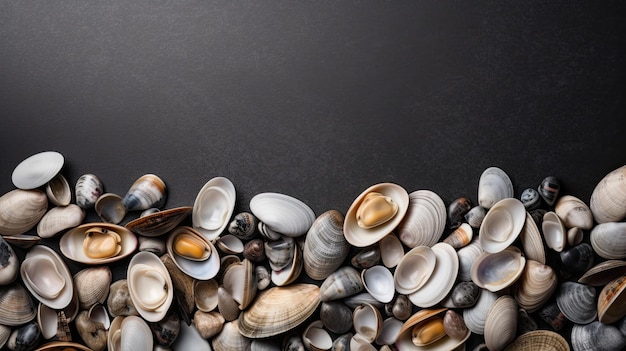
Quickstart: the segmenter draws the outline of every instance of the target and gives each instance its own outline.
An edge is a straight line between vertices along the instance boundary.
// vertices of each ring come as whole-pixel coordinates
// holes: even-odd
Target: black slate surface
[[[0,5],[0,194],[12,190],[11,173],[18,162],[40,151],[55,150],[66,156],[63,173],[72,184],[84,173],[96,173],[104,182],[106,191],[123,195],[135,179],[146,173],[157,173],[170,187],[166,208],[191,205],[203,183],[216,176],[227,176],[237,187],[236,212],[250,209],[248,203],[255,194],[268,191],[285,193],[304,201],[318,214],[333,208],[344,213],[361,191],[378,182],[395,182],[410,191],[427,188],[439,194],[446,204],[463,195],[476,202],[479,175],[489,166],[499,166],[511,176],[517,197],[527,187],[537,187],[545,176],[554,175],[562,181],[561,194],[572,194],[587,202],[597,182],[611,170],[626,164],[626,68],[626,10],[623,1],[467,2],[402,1],[392,2],[117,1],[103,2],[64,1],[52,2],[5,2]],[[124,261],[113,267],[116,279],[124,275]],[[91,210],[86,221],[98,220]],[[139,215],[130,212],[124,223]],[[55,248],[56,238],[45,241]],[[83,267],[70,263],[73,271]]]

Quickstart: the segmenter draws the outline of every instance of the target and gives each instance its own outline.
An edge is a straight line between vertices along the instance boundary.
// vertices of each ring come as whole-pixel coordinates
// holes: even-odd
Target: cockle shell
[[[250,201],[250,208],[253,214],[272,231],[291,237],[298,237],[307,233],[316,217],[313,211],[310,207],[300,200],[288,195],[268,192],[255,195]]]
[[[481,175],[479,180],[478,191],[478,201],[479,205],[487,209],[489,209],[499,201],[506,198],[512,198],[514,194],[513,190],[513,186],[509,177],[503,170],[497,167],[490,167],[485,169]]]
[[[605,324],[611,324],[626,316],[626,275],[622,275],[608,283],[604,286],[599,295],[597,304],[598,316],[599,321]]]
[[[87,264],[107,264],[121,259],[128,256],[136,250],[138,241],[136,236],[131,231],[124,227],[110,223],[98,222],[91,222],[79,226],[69,230],[62,236],[59,242],[59,247],[62,254],[71,260]],[[108,243],[107,247],[101,246],[101,239]],[[89,251],[92,251],[88,254],[84,249],[86,244]],[[116,242],[118,236],[120,241]],[[97,241],[96,239],[102,235]]]
[[[555,205],[554,211],[561,219],[566,227],[567,228],[578,227],[585,230],[589,230],[592,229],[593,223],[593,215],[589,207],[580,199],[571,195],[564,195],[558,199]]]
[[[526,261],[518,247],[510,246],[504,250],[496,253],[483,252],[476,260],[472,266],[471,275],[472,281],[480,287],[495,292],[499,291],[513,284],[521,275],[525,267]]]
[[[54,236],[60,232],[66,229],[75,227],[81,224],[85,216],[85,211],[75,204],[71,204],[61,207],[55,207],[51,209],[42,217],[37,226],[37,234],[42,238],[49,238]]]
[[[418,190],[409,194],[409,206],[403,219],[398,226],[397,231],[398,237],[403,244],[410,248],[423,245],[431,247],[438,242],[445,228],[446,222],[446,208],[442,199],[435,193],[429,190]]]
[[[0,197],[0,235],[17,235],[22,234],[34,227],[44,215],[48,207],[48,200],[46,194],[39,190],[28,190],[14,189],[5,194]]]
[[[595,252],[600,256],[606,259],[626,259],[626,222],[609,222],[596,225],[592,230],[590,236],[590,242]]]
[[[433,245],[432,250],[434,252],[436,259],[434,270],[424,285],[417,290],[407,295],[412,303],[419,307],[428,308],[433,306],[443,300],[452,288],[457,276],[459,266],[458,257],[456,251],[448,244],[441,242]]]
[[[563,223],[560,218],[555,212],[549,211],[544,214],[542,224],[542,230],[547,247],[551,248],[557,252],[561,252],[564,248],[567,240],[567,232]]]
[[[26,287],[35,298],[49,307],[55,309],[63,309],[71,303],[74,287],[69,268],[58,254],[49,247],[41,245],[36,245],[29,250],[21,266],[20,272],[23,281]]]
[[[145,174],[136,180],[129,189],[123,199],[123,203],[128,211],[145,210],[152,207],[161,208],[165,203],[167,196],[167,188],[165,182],[155,174]]]
[[[69,205],[72,197],[71,189],[68,182],[64,176],[59,173],[52,179],[47,183],[46,188],[46,193],[50,201],[57,206],[65,206]]]
[[[482,249],[487,252],[492,253],[500,252],[513,243],[519,235],[526,221],[526,210],[520,201],[514,198],[504,198],[493,205],[485,217],[479,231],[479,239]]]
[[[93,207],[98,199],[104,192],[104,187],[102,181],[98,177],[93,174],[84,174],[78,178],[75,187],[76,204],[80,207],[84,209],[88,209]]]
[[[320,302],[320,288],[312,284],[294,284],[284,287],[274,287],[259,293],[253,304],[247,309],[243,311],[239,318],[239,329],[241,334],[250,338],[262,338],[277,335],[287,331],[299,325],[313,314]]]
[[[20,269],[20,264],[18,259],[12,247],[0,236],[0,286],[6,285],[12,283],[16,279]]]
[[[92,306],[98,303],[103,304],[109,293],[112,277],[111,269],[107,266],[99,266],[97,267],[85,268],[75,274],[73,278],[75,288],[75,292],[78,296],[79,304],[81,309],[88,309]]]
[[[35,189],[47,183],[59,173],[64,164],[64,158],[62,154],[54,151],[45,151],[33,155],[25,159],[18,164],[13,171],[12,176],[12,183],[19,189]]]
[[[15,282],[0,288],[0,325],[12,326],[16,326],[24,324],[34,319],[36,315],[36,308],[31,299],[29,294],[23,286]]]
[[[597,223],[615,222],[620,221],[626,217],[626,164],[608,173],[595,187],[591,196],[589,204],[590,209]]]
[[[534,330],[521,334],[510,344],[505,349],[505,351],[534,351],[538,350],[545,351],[570,351],[569,345],[566,339],[556,332],[547,330]]]
[[[355,268],[348,266],[343,266],[328,276],[323,282],[319,289],[321,301],[327,301],[339,299],[353,295],[354,295],[360,292],[364,289],[363,283],[360,275]]]
[[[518,307],[516,302],[510,295],[503,295],[496,300],[490,309],[485,322],[484,335],[486,345],[489,350],[502,350],[515,339],[517,328],[517,317]]]
[[[533,260],[527,260],[524,270],[515,286],[513,295],[520,307],[524,308],[527,312],[532,313],[538,310],[551,296],[557,287],[557,276],[552,268]]]
[[[574,351],[615,351],[622,350],[626,345],[626,337],[616,326],[602,323],[598,321],[594,321],[586,325],[576,324],[572,327],[571,334],[571,343]]]
[[[147,252],[139,252],[133,256],[128,266],[127,275],[128,290],[134,305],[141,317],[150,322],[155,322],[161,320],[167,312],[173,300],[173,293],[174,287],[168,271],[161,260],[154,254]]]
[[[203,280],[211,279],[218,274],[220,267],[220,257],[214,245],[204,236],[198,231],[191,227],[185,226],[179,226],[172,231],[169,235],[166,244],[167,251],[177,267],[183,272],[193,278]],[[183,247],[191,250],[184,256],[175,250],[176,244],[179,240],[183,240],[187,244]]]
[[[556,302],[558,307],[565,317],[571,321],[578,324],[585,324],[589,323],[595,319],[597,315],[596,304],[596,292],[595,288],[587,285],[569,281],[565,281],[559,285],[556,296]]]
[[[150,329],[147,323],[142,318],[135,316],[118,316],[113,319],[107,337],[108,351],[122,351],[126,350],[141,351],[153,351],[153,337]]]
[[[338,210],[329,210],[318,216],[309,229],[307,233],[303,253],[303,261],[306,274],[314,280],[321,280],[325,279],[333,272],[339,268],[349,254],[350,247],[343,234],[343,227],[344,217]]]
[[[169,232],[175,228],[185,219],[191,214],[193,208],[189,206],[184,206],[156,212],[142,216],[141,217],[127,223],[125,227],[137,234],[148,237],[153,237],[162,235]]]

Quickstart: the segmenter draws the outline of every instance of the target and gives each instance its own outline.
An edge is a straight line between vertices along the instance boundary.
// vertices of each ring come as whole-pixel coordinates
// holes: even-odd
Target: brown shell
[[[150,237],[159,236],[164,234],[170,231],[176,227],[186,218],[192,213],[192,207],[188,206],[184,206],[161,211],[145,216],[136,219],[126,224],[125,227],[137,234]]]
[[[610,281],[622,275],[626,274],[626,261],[622,260],[607,260],[596,265],[591,268],[578,279],[579,283],[587,284],[593,286],[602,286],[606,284]]]
[[[535,330],[523,334],[518,337],[512,343],[508,345],[504,351],[570,351],[570,348],[566,340],[559,334],[555,332],[547,330]]]
[[[601,323],[610,324],[620,319],[626,315],[626,275],[623,275],[615,279],[604,286],[599,295],[598,300],[598,318]]]

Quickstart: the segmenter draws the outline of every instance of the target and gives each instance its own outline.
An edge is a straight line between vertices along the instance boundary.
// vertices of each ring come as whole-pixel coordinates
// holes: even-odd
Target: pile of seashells
[[[559,196],[559,180],[549,176],[536,188],[527,188],[517,200],[508,174],[494,166],[483,171],[478,183],[478,204],[474,206],[466,196],[446,205],[433,190],[408,191],[394,183],[375,184],[358,195],[345,214],[332,209],[318,215],[305,203],[289,195],[263,192],[250,199],[250,212],[235,213],[236,190],[229,178],[211,178],[200,190],[192,206],[164,209],[168,188],[158,176],[150,173],[137,179],[124,197],[104,192],[101,180],[91,173],[79,177],[73,191],[61,172],[65,157],[50,150],[29,157],[15,167],[11,180],[17,189],[0,196],[0,347],[12,350],[377,350],[464,350],[470,336],[483,342],[477,350],[620,350],[626,348],[626,221],[626,165],[607,174],[597,185],[588,204],[572,195]],[[113,281],[109,264],[125,258],[129,259],[125,278]],[[57,239],[60,253],[40,243],[40,238]],[[121,227],[120,223],[131,210],[142,215]],[[88,210],[98,214],[100,222],[83,223]],[[82,268],[72,276],[66,260],[74,261]],[[23,260],[17,259],[16,250],[24,252]]]

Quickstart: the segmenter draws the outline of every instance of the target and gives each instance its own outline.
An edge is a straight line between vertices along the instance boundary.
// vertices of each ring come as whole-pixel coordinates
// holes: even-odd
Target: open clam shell
[[[444,203],[440,196],[429,190],[418,190],[409,193],[409,204],[405,216],[399,224],[397,228],[398,237],[403,244],[410,248],[423,245],[431,247],[438,242],[445,228],[446,222],[446,208]]]
[[[232,182],[228,179],[224,177],[216,177],[209,180],[201,189],[197,195],[194,202],[192,216],[193,227],[205,236],[210,240],[217,238],[224,230],[228,225],[234,209],[236,197],[236,191]]]
[[[194,283],[194,294],[195,304],[198,309],[203,312],[211,312],[217,307],[218,303],[218,296],[217,292],[219,287],[217,281],[213,279],[207,280],[199,280]]]
[[[396,341],[396,345],[399,350],[419,351],[424,350],[453,350],[465,343],[471,334],[469,329],[461,339],[456,339],[444,334],[436,335],[438,331],[442,331],[438,326],[439,322],[443,320],[443,315],[447,309],[445,308],[439,308],[437,309],[423,309],[415,313],[405,322],[400,330]],[[427,344],[419,346],[414,343],[414,334],[419,335],[418,339]]]
[[[37,321],[42,335],[44,339],[51,339],[57,335],[58,325],[58,318],[57,311],[41,303],[40,302],[37,311]]]
[[[510,344],[506,347],[504,351],[570,351],[570,348],[566,339],[556,332],[547,330],[536,330],[534,331],[527,332],[519,336]]]
[[[59,242],[59,247],[62,254],[69,259],[82,263],[95,265],[98,264],[107,264],[121,259],[128,256],[136,250],[138,242],[137,237],[131,231],[124,227],[112,223],[96,222],[81,225],[66,232],[61,238]],[[104,234],[113,236],[120,239],[115,245],[119,246],[119,249],[107,248],[102,247],[98,241],[86,242],[88,235],[95,231]],[[99,258],[85,251],[85,245],[89,246],[94,245],[90,250],[97,251],[103,254]]]
[[[485,169],[481,175],[479,180],[478,191],[478,201],[479,205],[487,209],[489,209],[502,199],[508,198],[512,198],[514,194],[514,190],[510,179],[506,173],[501,169],[497,167],[490,167]]]
[[[116,194],[112,193],[105,193],[100,196],[95,203],[94,208],[96,212],[102,221],[110,223],[117,224],[121,222],[124,218],[126,216],[127,210],[123,202],[123,198]]]
[[[376,243],[396,228],[403,218],[407,211],[409,203],[409,198],[408,194],[404,188],[396,184],[390,183],[380,183],[370,187],[360,194],[351,205],[346,214],[343,228],[346,239],[350,244],[359,247],[365,247]],[[379,194],[375,197],[384,197],[384,202],[397,205],[397,209],[392,216],[381,215],[386,220],[380,221],[371,220],[367,222],[377,223],[375,226],[365,227],[358,224],[357,214],[363,205],[370,207],[375,207],[365,202],[368,194]],[[383,209],[389,206],[383,206],[382,213],[390,211]]]
[[[434,269],[430,277],[422,287],[408,295],[412,303],[419,307],[428,308],[433,306],[443,300],[452,288],[457,276],[459,265],[458,257],[456,251],[448,244],[440,242],[434,245],[432,249],[436,257],[436,261]]]
[[[35,351],[65,351],[69,350],[86,351],[93,351],[93,350],[81,344],[75,342],[65,341],[52,341],[41,346],[35,349]]]
[[[496,253],[483,252],[476,260],[472,266],[471,276],[474,283],[480,287],[495,292],[499,291],[513,284],[519,278],[523,271],[526,263],[526,260],[519,249],[513,245],[504,250]]]
[[[361,276],[364,287],[374,298],[383,303],[391,302],[395,294],[394,285],[394,279],[392,273],[384,266],[377,265],[361,271]]]
[[[560,253],[564,248],[566,244],[567,240],[567,232],[563,223],[560,218],[555,212],[549,211],[544,214],[542,224],[542,229],[544,236],[545,241],[547,246]]]
[[[20,189],[35,189],[47,183],[57,175],[64,165],[64,158],[62,154],[54,151],[45,151],[33,155],[25,159],[18,164],[13,171],[12,176],[12,181],[15,186]]]
[[[370,304],[362,304],[355,308],[352,315],[353,321],[353,326],[356,333],[364,337],[369,343],[373,343],[379,335],[382,328],[383,321],[379,309]]]
[[[66,206],[70,204],[72,197],[71,189],[69,184],[67,180],[63,175],[59,173],[47,183],[46,188],[46,193],[50,201],[57,206]]]
[[[605,324],[611,324],[626,316],[626,275],[623,275],[615,279],[607,284],[601,291],[598,297],[597,308],[599,321]]]
[[[224,287],[232,297],[239,305],[239,309],[243,310],[247,308],[254,299],[257,293],[257,287],[256,270],[253,263],[249,259],[244,259],[243,261],[229,265],[224,272],[222,283]]]
[[[291,263],[287,266],[279,270],[272,270],[271,275],[271,280],[275,285],[280,286],[284,286],[290,284],[296,280],[299,276],[302,270],[303,265],[303,261],[302,252],[298,246],[299,245],[293,245],[293,257]]]
[[[167,197],[167,188],[165,182],[155,174],[145,174],[136,180],[131,186],[123,198],[123,203],[128,211],[145,210],[153,207],[160,208],[164,205]]]
[[[577,282],[593,286],[602,286],[614,279],[625,274],[626,274],[626,261],[622,260],[606,260],[592,267],[579,278]]]
[[[431,248],[427,246],[417,246],[405,254],[397,266],[394,272],[394,283],[396,291],[401,294],[408,294],[414,292],[423,286],[428,280],[435,269],[436,259],[435,254]]]
[[[184,206],[156,212],[138,218],[127,223],[125,227],[137,234],[148,237],[153,237],[162,235],[169,232],[176,227],[186,218],[191,214],[193,208],[189,206]]]
[[[495,253],[503,250],[514,242],[520,233],[526,221],[526,211],[522,203],[518,200],[514,198],[506,198],[497,202],[493,206],[487,213],[483,221],[479,231],[479,240],[483,250],[490,253]]]
[[[69,305],[72,299],[74,288],[72,277],[69,269],[60,256],[54,250],[42,245],[36,245],[30,249],[22,263],[20,271],[24,283],[26,287],[37,300],[51,308],[56,309],[62,309]]]
[[[150,322],[156,322],[162,319],[167,312],[172,302],[174,287],[169,273],[162,261],[155,255],[149,252],[139,252],[133,256],[128,266],[127,275],[128,290],[132,301],[138,312],[144,319]]]
[[[291,237],[298,237],[306,234],[316,217],[312,209],[302,201],[291,196],[283,194],[267,192],[255,195],[250,201],[250,208],[253,214],[272,231]]]
[[[216,276],[220,269],[220,258],[218,253],[213,244],[204,236],[193,228],[186,226],[181,226],[174,229],[169,235],[166,244],[167,251],[178,268],[183,272],[191,277],[201,280],[207,280]],[[200,247],[196,247],[197,251],[208,252],[208,256],[203,260],[192,259],[182,256],[174,250],[175,246],[175,242],[182,234],[187,238],[194,238],[197,240],[189,244],[193,246],[196,241],[201,244]]]
[[[319,319],[310,323],[305,329],[302,335],[302,339],[304,347],[308,350],[313,350],[317,351],[326,350],[330,350],[333,344],[332,336],[323,328],[323,324]]]

